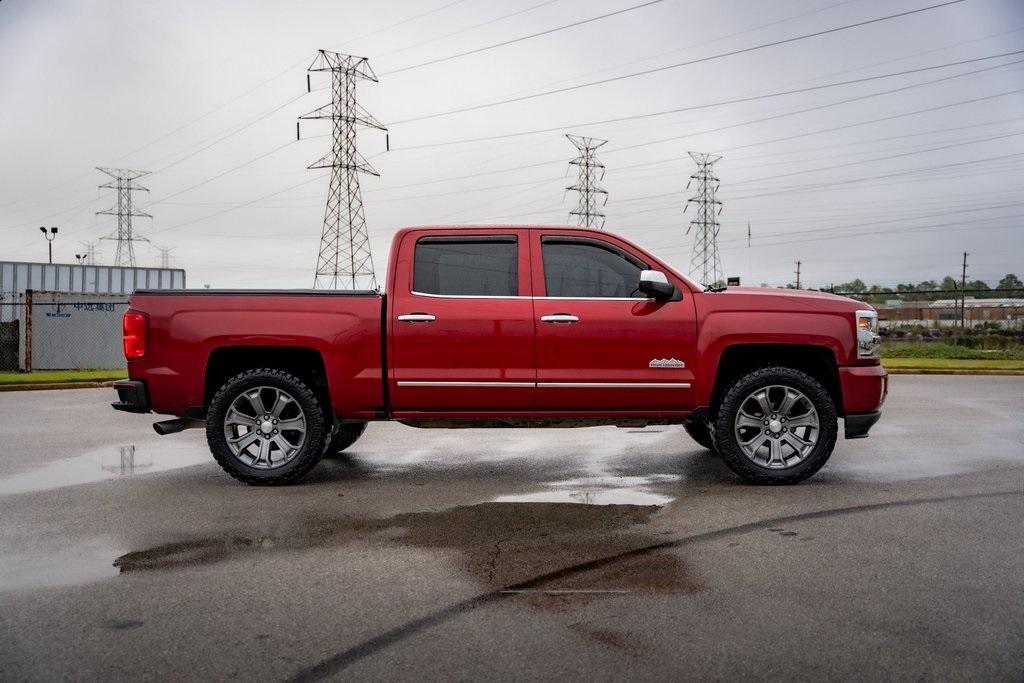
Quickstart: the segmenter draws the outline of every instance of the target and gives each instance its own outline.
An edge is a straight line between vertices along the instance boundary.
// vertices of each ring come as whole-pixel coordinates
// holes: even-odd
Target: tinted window
[[[545,240],[542,247],[547,296],[564,297],[639,297],[637,288],[641,272],[646,266],[623,252],[613,247],[578,241],[565,241]]]
[[[423,238],[416,243],[413,290],[421,293],[447,295],[518,296],[518,269],[517,246],[515,237],[501,237],[496,239],[478,238]]]

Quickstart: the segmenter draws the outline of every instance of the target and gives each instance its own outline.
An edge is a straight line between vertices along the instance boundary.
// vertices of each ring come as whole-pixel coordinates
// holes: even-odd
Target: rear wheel
[[[325,445],[323,410],[314,391],[301,379],[280,370],[264,368],[245,371],[227,380],[213,396],[207,414],[207,441],[214,457],[224,470],[233,477],[250,485],[276,485],[292,483],[310,471],[322,457]]]
[[[335,456],[340,454],[355,443],[362,435],[365,431],[367,425],[366,421],[357,423],[344,423],[335,428],[327,448],[327,456]]]
[[[837,436],[837,414],[833,399],[820,382],[803,372],[785,367],[768,367],[756,370],[736,380],[725,393],[717,414],[715,429],[718,451],[727,465],[746,481],[759,484],[791,484],[803,481],[819,470],[831,456]]]

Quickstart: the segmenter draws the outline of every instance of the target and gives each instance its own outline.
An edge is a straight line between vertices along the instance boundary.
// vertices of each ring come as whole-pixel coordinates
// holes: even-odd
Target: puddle
[[[40,467],[0,478],[0,495],[6,495],[47,490],[88,483],[180,468],[210,462],[211,458],[208,451],[186,441],[178,441],[147,448],[129,444],[96,449],[73,457],[52,461]]]
[[[13,551],[6,549],[2,550],[3,561],[0,565],[0,591],[47,588],[78,585],[115,577],[119,571],[112,563],[112,558],[123,552],[123,546],[119,546],[106,538],[92,538],[73,544],[66,543],[56,547],[34,548]]]
[[[114,560],[118,572],[131,573],[182,569],[270,553],[284,553],[321,548],[337,548],[356,541],[454,552],[462,569],[491,588],[513,585],[546,574],[663,541],[647,530],[645,524],[658,509],[654,506],[619,505],[588,505],[557,503],[502,503],[492,502],[435,512],[401,514],[384,520],[356,519],[308,519],[299,527],[279,528],[256,534],[233,533],[221,536],[179,540],[124,554]],[[691,592],[701,587],[689,578],[684,564],[672,553],[652,553],[569,575],[524,596],[527,601],[553,606],[569,601],[641,591],[661,590]]]
[[[573,479],[546,483],[543,490],[519,494],[502,495],[493,500],[498,503],[573,503],[589,505],[617,505],[662,506],[671,502],[675,498],[650,491],[651,487],[658,483],[674,482],[680,479],[679,475],[656,474],[648,476],[618,477],[607,475]]]

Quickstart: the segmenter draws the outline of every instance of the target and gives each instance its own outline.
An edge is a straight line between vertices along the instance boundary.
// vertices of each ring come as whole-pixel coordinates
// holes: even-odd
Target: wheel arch
[[[271,368],[287,372],[308,383],[324,407],[326,416],[330,417],[332,412],[329,387],[325,363],[321,352],[314,348],[299,346],[255,346],[233,345],[215,348],[209,355],[204,374],[204,409],[209,407],[210,401],[220,386],[230,378],[244,371],[257,368]]]
[[[739,343],[725,347],[719,357],[710,399],[711,411],[715,412],[724,393],[733,381],[753,370],[770,366],[785,367],[801,371],[821,382],[833,400],[838,415],[844,415],[841,387],[837,359],[830,347],[807,344],[769,344]]]

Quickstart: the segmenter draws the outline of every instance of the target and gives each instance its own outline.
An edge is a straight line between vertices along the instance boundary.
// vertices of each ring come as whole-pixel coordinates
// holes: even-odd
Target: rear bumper
[[[137,413],[150,413],[150,407],[145,384],[137,380],[121,380],[114,382],[113,387],[117,392],[119,399],[111,404],[115,410]]]
[[[846,415],[844,419],[845,429],[844,434],[846,439],[857,439],[867,437],[870,429],[879,419],[882,414],[878,411],[867,413]]]

